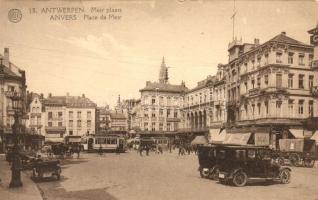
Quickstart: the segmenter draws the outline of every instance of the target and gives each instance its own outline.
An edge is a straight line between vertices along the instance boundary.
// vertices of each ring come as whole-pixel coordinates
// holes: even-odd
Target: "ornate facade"
[[[163,58],[160,69],[159,78],[159,82],[152,82],[148,81],[143,89],[140,90],[141,96],[140,106],[138,110],[139,113],[134,115],[139,118],[138,119],[139,124],[141,131],[146,132],[159,133],[170,132],[174,132],[178,130],[183,123],[184,117],[181,109],[183,106],[183,100],[185,92],[188,90],[183,81],[180,85],[173,85],[168,82],[168,68],[165,63],[165,61]]]

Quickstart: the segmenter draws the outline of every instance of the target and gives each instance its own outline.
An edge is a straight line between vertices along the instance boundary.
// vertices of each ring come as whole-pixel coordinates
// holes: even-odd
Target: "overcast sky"
[[[218,63],[227,63],[227,46],[232,37],[232,27],[233,1],[193,1],[188,0],[150,1],[45,1],[8,1],[0,0],[0,53],[3,54],[3,47],[10,47],[10,60],[26,71],[28,90],[46,95],[50,92],[54,95],[64,95],[68,92],[72,95],[79,95],[83,93],[99,105],[109,104],[114,105],[119,94],[124,98],[140,98],[139,89],[144,88],[146,80],[157,81],[161,62],[163,55],[169,68],[170,83],[180,84],[183,79],[189,88],[195,87],[196,83],[209,75],[215,75]],[[245,42],[252,42],[255,38],[259,38],[261,43],[270,39],[285,30],[287,35],[303,42],[309,43],[308,30],[316,26],[318,19],[318,1],[236,1],[236,13],[235,34]],[[88,21],[83,19],[83,13],[77,15],[77,20],[50,20],[50,14],[41,13],[41,8],[54,7],[85,7],[85,14],[91,14],[89,10],[93,6],[100,8],[114,8],[121,9],[121,20],[96,20]],[[17,23],[13,23],[8,20],[8,11],[13,8],[19,8],[22,12],[22,20]],[[29,14],[29,8],[36,7],[37,14]]]

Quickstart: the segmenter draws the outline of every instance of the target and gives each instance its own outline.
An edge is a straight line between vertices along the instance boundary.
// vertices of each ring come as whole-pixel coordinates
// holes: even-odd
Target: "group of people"
[[[193,146],[192,146],[189,144],[180,144],[178,148],[178,155],[182,155],[180,156],[187,154],[189,155],[194,152],[196,155],[197,153],[197,148]]]

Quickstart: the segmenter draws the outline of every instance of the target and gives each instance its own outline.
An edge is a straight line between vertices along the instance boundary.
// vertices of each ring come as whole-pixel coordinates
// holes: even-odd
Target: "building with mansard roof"
[[[304,125],[308,119],[318,116],[318,103],[317,98],[312,92],[314,87],[318,85],[317,71],[312,66],[314,49],[312,45],[308,45],[289,37],[284,31],[261,45],[256,38],[253,44],[242,44],[241,41],[234,40],[229,46],[229,62],[227,67],[225,76],[226,80],[227,122],[228,127],[233,127],[234,132],[239,130],[243,130],[257,134],[258,132],[267,133],[275,133],[268,136],[269,143],[274,147],[277,147],[279,138],[291,137],[302,138],[311,135],[314,130],[309,130]]]
[[[80,96],[71,96],[68,94],[65,96],[52,96],[50,93],[49,96],[43,100],[44,111],[43,115],[44,119],[44,124],[45,140],[53,142],[62,142],[66,136],[80,136],[92,134],[95,134],[95,120],[96,104],[84,95]]]
[[[158,82],[153,82],[147,81],[144,88],[140,89],[141,97],[140,103],[139,105],[138,114],[135,113],[134,116],[138,117],[138,122],[140,126],[142,133],[147,134],[171,134],[175,133],[180,127],[183,123],[183,114],[181,110],[183,103],[183,98],[185,93],[188,89],[183,81],[180,85],[170,84],[169,81],[168,72],[168,68],[166,65],[165,60],[163,57],[159,73],[159,78]],[[133,119],[132,121],[137,122]]]

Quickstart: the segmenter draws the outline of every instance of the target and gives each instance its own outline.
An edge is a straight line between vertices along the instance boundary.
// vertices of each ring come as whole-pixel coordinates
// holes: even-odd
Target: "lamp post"
[[[22,109],[19,107],[19,103],[21,99],[21,96],[16,92],[12,92],[9,96],[9,97],[12,101],[12,106],[14,110],[14,123],[12,126],[13,139],[14,143],[12,155],[11,177],[11,181],[9,187],[11,188],[20,187],[22,186],[21,177],[21,171],[22,167],[18,144],[18,135],[20,131],[19,114],[19,109]]]

